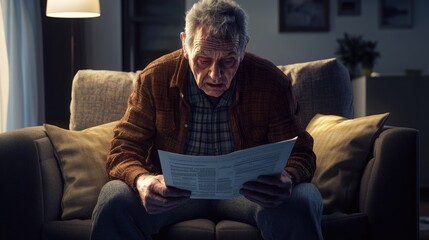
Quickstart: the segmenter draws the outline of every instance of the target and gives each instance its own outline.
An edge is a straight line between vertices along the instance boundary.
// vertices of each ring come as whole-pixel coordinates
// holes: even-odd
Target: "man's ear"
[[[182,44],[182,51],[183,49],[184,57],[187,59],[189,59],[189,55],[186,48],[186,34],[183,32],[180,33],[180,37]]]
[[[247,45],[250,40],[250,38],[248,37],[246,37],[245,42],[242,53],[242,56],[243,58],[247,47]]]
[[[249,44],[250,38],[249,37],[246,37],[245,45],[244,47],[246,50],[247,47],[248,42]]]

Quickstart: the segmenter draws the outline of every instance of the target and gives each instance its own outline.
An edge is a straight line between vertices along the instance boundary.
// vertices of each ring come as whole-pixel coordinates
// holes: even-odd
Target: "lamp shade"
[[[63,18],[85,18],[100,17],[100,7],[99,0],[47,0],[46,16],[50,17]]]

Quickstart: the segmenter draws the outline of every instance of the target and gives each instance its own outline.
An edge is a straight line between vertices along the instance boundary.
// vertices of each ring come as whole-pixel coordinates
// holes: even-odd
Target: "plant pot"
[[[370,77],[373,71],[372,68],[366,68],[362,67],[361,71],[361,75],[366,77]]]

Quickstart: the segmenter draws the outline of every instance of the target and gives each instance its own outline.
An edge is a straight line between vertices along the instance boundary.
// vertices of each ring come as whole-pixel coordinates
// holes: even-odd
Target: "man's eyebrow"
[[[210,53],[210,52],[214,52],[217,50],[211,50],[201,49],[197,51],[197,55],[200,54],[206,55]],[[232,50],[228,52],[225,56],[238,55],[238,52],[233,50]]]
[[[195,56],[196,57],[210,57],[210,54],[213,52],[218,51],[214,49],[207,49],[199,47],[196,49]],[[230,50],[226,55],[222,56],[222,58],[229,57],[234,57],[238,55],[239,55],[238,51],[234,50]]]
[[[230,52],[226,55],[227,57],[233,55],[238,55],[238,52],[232,51]]]
[[[201,49],[195,52],[197,53],[194,55],[199,56],[207,56],[207,51]]]

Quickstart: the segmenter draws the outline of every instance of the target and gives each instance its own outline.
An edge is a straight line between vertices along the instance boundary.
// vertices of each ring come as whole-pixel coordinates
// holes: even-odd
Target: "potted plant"
[[[377,42],[373,41],[363,41],[362,44],[361,67],[361,71],[362,75],[366,76],[370,76],[373,71],[374,65],[375,65],[375,61],[379,56],[380,58],[380,53],[376,50]]]
[[[378,51],[376,51],[377,41],[371,41],[363,40],[362,36],[351,36],[344,32],[344,38],[336,39],[339,45],[335,53],[340,59],[344,65],[348,68],[350,75],[351,79],[361,75],[369,76],[372,72],[375,64],[375,61],[380,55]]]

